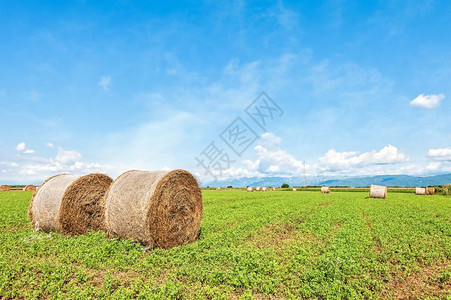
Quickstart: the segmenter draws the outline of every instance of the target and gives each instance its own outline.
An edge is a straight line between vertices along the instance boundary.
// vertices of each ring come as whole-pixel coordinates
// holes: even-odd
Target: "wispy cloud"
[[[281,1],[278,4],[278,10],[276,14],[279,24],[284,28],[288,30],[291,30],[298,27],[299,25],[299,20],[300,18],[298,13],[292,10],[285,8]]]
[[[98,83],[99,86],[105,91],[110,91],[110,88],[112,84],[112,80],[110,76],[105,76],[101,77]]]
[[[418,96],[410,102],[410,105],[415,106],[422,107],[430,109],[437,107],[440,103],[445,97],[443,94],[431,94],[429,95],[421,94]]]

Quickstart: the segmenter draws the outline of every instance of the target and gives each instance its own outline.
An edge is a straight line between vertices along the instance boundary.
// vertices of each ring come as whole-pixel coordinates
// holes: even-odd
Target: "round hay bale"
[[[124,173],[115,180],[111,186],[106,197],[105,210],[105,224],[108,235],[114,237],[135,240],[151,248],[161,248],[166,249],[195,241],[199,233],[203,208],[202,196],[198,183],[193,175],[184,170],[162,171],[141,171],[133,170]]]
[[[30,204],[28,208],[28,216],[33,226],[34,226],[35,223],[33,219],[33,211],[32,206],[33,208],[33,203],[36,193],[35,193],[31,200]],[[62,173],[64,174],[59,174],[52,176],[48,178],[36,188],[36,192],[37,191],[46,183],[53,178],[58,176],[66,174],[67,173]]]
[[[387,188],[386,186],[372,185],[371,184],[369,196],[371,198],[379,198],[386,199],[387,197]]]
[[[435,188],[433,187],[427,187],[426,190],[426,195],[434,195],[435,193]]]
[[[261,187],[256,187],[255,190],[257,191],[261,191]]]
[[[23,191],[36,191],[36,186],[32,185],[26,185],[23,189]]]
[[[298,189],[294,188],[291,190],[295,191]]]
[[[276,191],[276,189],[274,187],[270,190],[275,191]]]
[[[261,191],[266,192],[267,190],[267,188],[266,187],[262,187]]]
[[[426,188],[416,187],[415,190],[415,194],[418,195],[425,195],[426,193]]]
[[[8,185],[1,185],[0,187],[0,191],[10,191],[10,186]]]
[[[330,192],[330,187],[324,187],[326,186],[322,187],[321,188],[321,193],[325,193],[329,194]]]
[[[221,188],[219,187],[217,187],[216,190],[221,190]]]
[[[247,187],[247,192],[253,192],[253,188],[251,187]]]
[[[32,224],[37,230],[47,231],[57,231],[66,234],[83,234],[90,230],[100,230],[104,229],[104,197],[108,189],[112,182],[111,178],[103,174],[92,174],[81,176],[75,175],[61,174],[47,179],[40,187],[34,196],[29,210],[29,214]]]

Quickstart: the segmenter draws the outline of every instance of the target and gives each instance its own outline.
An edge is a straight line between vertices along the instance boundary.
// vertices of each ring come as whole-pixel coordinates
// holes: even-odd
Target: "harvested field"
[[[267,193],[250,193],[243,191],[203,191],[204,207],[200,237],[194,243],[166,250],[158,249],[145,251],[140,244],[128,240],[110,239],[101,231],[75,236],[67,236],[57,233],[33,232],[26,214],[31,192],[13,191],[0,193],[0,298],[84,298],[88,297],[99,298],[237,298],[242,297],[265,298],[420,298],[432,297],[443,298],[450,296],[451,210],[451,198],[439,195],[420,197],[412,193],[391,193],[387,199],[368,198],[368,192],[339,192],[325,196],[317,191],[292,193],[283,191]]]

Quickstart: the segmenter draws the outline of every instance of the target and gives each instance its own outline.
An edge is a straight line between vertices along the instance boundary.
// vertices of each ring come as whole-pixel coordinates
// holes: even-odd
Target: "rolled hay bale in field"
[[[387,188],[386,186],[372,185],[371,184],[369,196],[371,198],[379,198],[386,199],[387,197]]]
[[[274,187],[270,190],[275,191],[276,191],[276,189]]]
[[[135,240],[151,248],[161,248],[166,249],[195,241],[199,233],[203,208],[202,195],[195,177],[185,170],[161,171],[141,171],[133,170],[124,173],[115,180],[111,186],[106,197],[105,208],[105,225],[109,237]]]
[[[427,187],[426,190],[426,195],[434,195],[435,193],[435,188],[433,187]]]
[[[418,195],[425,195],[426,193],[426,188],[416,187],[415,190],[415,194]]]
[[[23,191],[36,191],[36,186],[32,185],[26,185],[23,189]]]
[[[10,191],[10,186],[8,185],[1,185],[0,187],[0,191]]]
[[[298,189],[294,188],[291,190],[295,191]]]
[[[37,229],[39,228],[36,228],[35,224],[33,224],[33,207],[34,195],[31,200],[30,204],[28,208],[28,216],[31,221],[32,225],[35,226],[36,230]],[[58,174],[50,177],[48,178],[42,183],[38,186],[37,187],[36,192],[44,185],[50,180],[58,176],[68,174],[66,173],[61,173],[63,174]]]
[[[219,187],[217,187],[216,190],[221,190],[221,188]]]
[[[261,191],[261,187],[256,187],[255,190],[257,191]]]
[[[330,192],[330,187],[321,187],[321,193],[325,193],[329,194]]]
[[[57,231],[66,234],[83,234],[90,230],[104,230],[104,197],[113,180],[105,174],[91,174],[82,176],[65,174],[61,174],[47,179],[39,188],[33,198],[29,210],[29,215],[32,224],[36,230],[48,231]]]
[[[247,192],[253,192],[253,188],[251,187],[247,187]]]
[[[267,191],[267,188],[266,187],[262,187],[262,191],[265,192]]]

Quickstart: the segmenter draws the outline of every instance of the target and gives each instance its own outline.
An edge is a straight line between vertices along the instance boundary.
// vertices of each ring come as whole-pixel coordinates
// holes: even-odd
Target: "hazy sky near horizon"
[[[0,1],[0,183],[38,183],[50,175],[63,172],[78,173],[104,172],[114,177],[129,169],[149,170],[183,168],[191,171],[204,181],[213,180],[199,162],[203,162],[218,178],[235,178],[245,176],[299,176],[305,168],[308,175],[325,177],[388,174],[430,175],[451,172],[451,1],[233,1],[225,4],[207,1],[194,4],[190,2],[104,1]],[[244,110],[251,104],[263,114],[273,113],[262,129]],[[281,110],[271,110],[254,101],[264,91]],[[230,130],[247,128],[247,134],[233,136]]]

